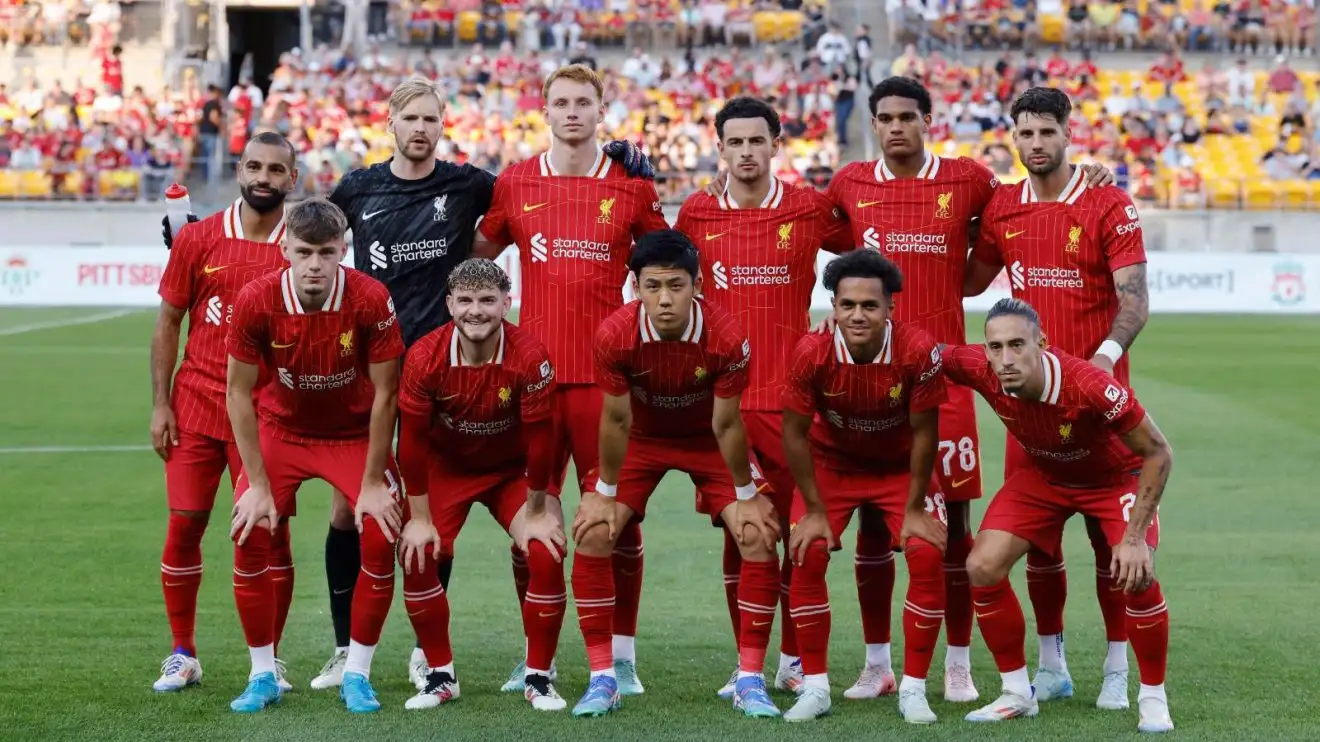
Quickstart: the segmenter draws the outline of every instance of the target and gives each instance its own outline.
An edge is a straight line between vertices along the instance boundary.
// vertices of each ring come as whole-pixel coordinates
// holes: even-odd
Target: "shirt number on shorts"
[[[953,466],[955,454],[957,458],[957,463],[962,472],[971,472],[975,470],[977,463],[977,453],[971,437],[964,436],[956,442],[952,440],[939,441],[939,450],[942,455],[942,462],[943,472],[946,477],[953,475]]]
[[[1136,501],[1136,497],[1135,493],[1127,493],[1119,497],[1119,502],[1122,508],[1122,516],[1125,523],[1129,522],[1131,511],[1134,506]]]
[[[942,523],[947,525],[947,510],[944,497],[941,493],[936,493],[925,498],[925,509],[927,513],[930,513]]]

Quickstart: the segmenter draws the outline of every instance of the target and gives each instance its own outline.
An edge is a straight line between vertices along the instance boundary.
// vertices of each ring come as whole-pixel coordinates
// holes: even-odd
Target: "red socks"
[[[794,624],[802,662],[802,670],[805,675],[815,675],[827,672],[829,639],[831,627],[831,614],[826,576],[830,555],[822,544],[816,544],[809,548],[803,563],[796,568],[790,592],[791,605],[790,619]]]
[[[360,536],[361,567],[355,588],[352,607],[350,638],[360,644],[372,647],[377,644],[393,598],[395,573],[394,546],[388,542],[374,518],[368,517],[364,522],[363,530]]]
[[[945,613],[946,635],[948,645],[956,647],[970,647],[971,641],[973,618],[971,588],[966,568],[966,562],[974,543],[972,535],[967,533],[963,539],[950,538],[944,560],[944,573],[946,604]]]
[[[1067,594],[1067,577],[1063,560],[1057,559],[1033,547],[1028,553],[1027,558],[1026,574],[1029,598],[1034,612],[1037,634],[1042,635],[1062,634],[1064,630],[1064,610]]]
[[[1164,683],[1167,663],[1169,624],[1167,608],[1159,583],[1155,582],[1151,587],[1135,595],[1126,595],[1126,624],[1127,634],[1138,664],[1140,681],[1143,685],[1154,686]]]
[[[781,579],[779,587],[780,609],[782,621],[780,650],[782,655],[793,657],[799,657],[799,646],[794,625],[790,617],[790,593],[794,568],[791,558],[786,548],[781,563]]]
[[[769,644],[780,592],[781,568],[777,558],[769,561],[754,562],[743,560],[740,572],[739,591],[740,624],[739,647],[739,671],[759,673],[763,672],[766,652]]]
[[[944,556],[938,549],[927,542],[916,539],[908,539],[904,551],[909,573],[909,585],[903,611],[904,643],[904,661],[902,671],[904,676],[920,679],[926,678],[939,637],[944,617],[945,601]]]
[[[534,540],[529,546],[530,554],[527,559],[530,571],[530,582],[522,608],[524,631],[527,641],[527,668],[548,672],[556,654],[567,602],[567,592],[562,562],[555,562],[554,557],[544,544]]]
[[[972,586],[973,605],[983,639],[994,657],[998,670],[1004,673],[1026,668],[1025,646],[1025,621],[1021,606],[1007,578],[992,586],[986,587]]]
[[[262,647],[274,644],[275,638],[274,626],[275,598],[269,567],[272,538],[270,531],[260,525],[251,530],[245,543],[241,545],[235,543],[233,577],[234,598],[248,647]]]
[[[576,608],[591,671],[611,670],[613,666],[613,632],[615,608],[615,588],[611,557],[590,556],[577,552],[574,558],[571,578]]]
[[[275,596],[274,632],[277,655],[279,645],[292,602],[294,589],[294,565],[291,550],[289,526],[288,519],[283,519],[277,527],[272,539],[269,565]]]
[[[428,554],[422,569],[409,574],[405,571],[403,580],[404,590],[403,594],[405,606],[419,644],[425,654],[428,667],[437,668],[451,663],[453,659],[449,631],[450,609],[445,591],[439,580],[437,563],[433,555]]]
[[[161,581],[167,615],[173,639],[173,646],[195,656],[195,630],[197,598],[203,572],[201,544],[207,524],[206,517],[195,518],[171,513],[169,517],[166,539],[161,561]]]
[[[1107,642],[1128,642],[1127,615],[1127,607],[1129,596],[1119,587],[1114,584],[1109,568],[1112,558],[1112,550],[1105,535],[1097,522],[1087,518],[1086,523],[1089,537],[1095,554],[1096,566],[1096,592],[1106,631]]]
[[[872,532],[859,526],[854,563],[854,568],[865,644],[886,644],[891,642],[892,601],[895,579],[894,555],[891,539],[887,531]]]
[[[511,555],[514,584],[519,604],[523,605],[528,588],[530,573],[526,557],[516,544],[511,544]]]
[[[724,529],[724,545],[722,559],[722,568],[727,608],[731,622],[736,647],[740,631],[740,610],[738,606],[738,593],[742,560],[738,545],[728,530]]]
[[[633,517],[621,530],[613,551],[613,573],[616,598],[612,630],[613,634],[632,637],[636,636],[644,567],[643,558],[644,552],[640,522]]]

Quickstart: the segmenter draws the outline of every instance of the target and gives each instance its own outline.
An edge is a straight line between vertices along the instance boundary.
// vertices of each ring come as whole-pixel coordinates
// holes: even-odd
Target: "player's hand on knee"
[[[244,545],[251,531],[261,523],[273,533],[279,520],[279,516],[275,501],[267,486],[251,484],[248,489],[235,504],[231,513],[231,525],[230,536],[240,546]]]
[[[779,520],[772,503],[764,496],[758,494],[750,499],[737,501],[733,504],[732,521],[734,537],[743,546],[761,545],[773,554],[779,539],[780,531]]]
[[[442,542],[437,530],[432,523],[418,518],[413,518],[405,524],[400,535],[401,548],[400,557],[406,574],[413,574],[412,568],[415,563],[418,573],[424,573],[428,556],[439,560],[441,552]]]
[[[169,405],[160,405],[153,409],[151,424],[152,447],[162,460],[168,460],[170,446],[179,446],[177,423],[175,415]]]
[[[530,553],[530,544],[534,541],[541,542],[557,562],[561,562],[567,541],[562,524],[555,515],[546,509],[533,513],[527,512],[524,505],[522,522],[514,541],[525,555]]]
[[[924,509],[909,509],[905,514],[900,536],[899,543],[906,544],[909,539],[914,538],[927,542],[934,546],[942,553],[946,551],[948,539],[947,527],[932,514]]]
[[[1148,589],[1155,579],[1151,551],[1143,540],[1135,543],[1123,542],[1113,547],[1110,572],[1117,584],[1127,593],[1138,593]]]
[[[573,526],[573,540],[580,544],[590,529],[603,524],[607,530],[609,540],[612,544],[617,536],[617,522],[616,503],[613,497],[607,497],[596,492],[588,492],[583,493]]]
[[[824,541],[827,549],[831,551],[837,547],[837,543],[825,513],[821,511],[808,511],[790,530],[788,545],[790,557],[795,565],[800,566],[805,562],[809,550],[816,541]]]
[[[402,513],[398,504],[392,496],[384,482],[364,483],[360,492],[355,513],[355,522],[358,532],[362,533],[365,519],[368,515],[374,519],[389,543],[395,543],[395,534],[401,530]]]

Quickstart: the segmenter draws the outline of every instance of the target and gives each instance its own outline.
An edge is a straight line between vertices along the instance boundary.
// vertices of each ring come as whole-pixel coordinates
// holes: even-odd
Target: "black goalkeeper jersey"
[[[391,293],[405,343],[409,345],[451,319],[445,301],[447,279],[453,268],[471,255],[477,222],[489,208],[496,176],[469,165],[458,165],[438,160],[431,176],[417,180],[401,180],[390,171],[389,161],[347,173],[328,198],[346,214],[353,237],[354,267],[383,282]]]

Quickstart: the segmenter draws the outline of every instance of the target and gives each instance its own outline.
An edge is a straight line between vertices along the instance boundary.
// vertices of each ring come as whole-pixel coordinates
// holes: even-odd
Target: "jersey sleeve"
[[[716,397],[727,398],[738,396],[748,387],[749,381],[748,368],[750,364],[751,352],[750,340],[743,336],[738,340],[730,343],[719,353],[719,364],[714,389]]]
[[[625,352],[620,345],[611,323],[607,321],[598,331],[594,351],[596,382],[604,393],[613,396],[620,396],[627,393],[630,386],[624,363]]]
[[[528,424],[548,420],[552,417],[553,408],[552,403],[555,387],[555,373],[547,352],[542,348],[535,352],[528,352],[520,372],[522,385],[520,417],[523,423]]]
[[[975,215],[978,216],[983,213],[1000,184],[997,178],[991,170],[981,163],[964,156],[971,172],[971,179],[972,201]]]
[[[854,246],[851,229],[846,216],[844,210],[824,195],[814,191],[812,195],[822,227],[822,239],[820,248],[832,253],[839,254],[853,250]]]
[[[1003,261],[999,237],[996,232],[995,220],[989,208],[987,208],[978,223],[976,242],[971,253],[972,258],[988,266],[999,268],[1003,267]]]
[[[368,363],[381,363],[395,360],[404,354],[404,346],[392,299],[382,284],[373,287],[371,298],[364,310],[363,322],[368,338]]]
[[[848,221],[846,205],[847,201],[846,184],[843,175],[849,169],[846,167],[835,173],[824,193],[826,199],[833,207],[837,208],[845,225]]]
[[[810,335],[797,342],[789,361],[782,401],[784,408],[808,417],[815,415],[815,383],[818,367],[815,357],[815,345]]]
[[[1118,435],[1123,435],[1137,427],[1146,418],[1146,412],[1134,395],[1126,386],[1099,369],[1095,369],[1095,373],[1088,373],[1082,386],[1082,395],[1088,408],[1092,411],[1103,415],[1105,428]]]
[[[696,244],[696,240],[693,231],[695,225],[693,215],[696,208],[693,203],[693,199],[689,198],[681,206],[679,211],[673,228],[687,236]]]
[[[915,344],[914,353],[911,364],[913,381],[909,404],[911,412],[923,412],[936,408],[946,400],[947,394],[943,366],[943,358],[937,345],[929,336],[924,336]]]
[[[979,371],[984,368],[987,362],[984,347],[976,345],[945,345],[941,353],[943,373],[948,381],[961,385],[976,388]]]
[[[197,235],[201,228],[199,223],[193,223],[184,227],[174,239],[158,289],[158,294],[164,301],[177,308],[188,308],[192,306],[195,293],[201,248]]]
[[[1133,265],[1147,262],[1144,246],[1143,233],[1137,210],[1129,198],[1124,195],[1110,206],[1101,218],[1101,229],[1103,249],[1110,272]]]
[[[507,246],[514,242],[510,228],[514,205],[511,190],[511,175],[505,174],[495,179],[489,206],[479,226],[480,233],[492,243]]]
[[[429,388],[429,362],[434,357],[436,342],[434,336],[427,336],[414,345],[405,357],[399,386],[398,405],[401,412],[419,415],[430,415],[432,407],[433,392]]]
[[[635,240],[646,234],[657,231],[669,229],[669,225],[663,214],[661,202],[653,181],[647,180],[641,180],[636,184],[637,192],[636,196],[641,202],[638,208],[639,213],[632,226],[632,235]]]
[[[267,313],[261,310],[261,294],[253,289],[258,285],[250,285],[241,291],[235,301],[231,325],[226,337],[226,343],[228,354],[239,361],[254,365],[259,365],[262,357],[262,345],[267,341],[268,331],[266,323]]]

